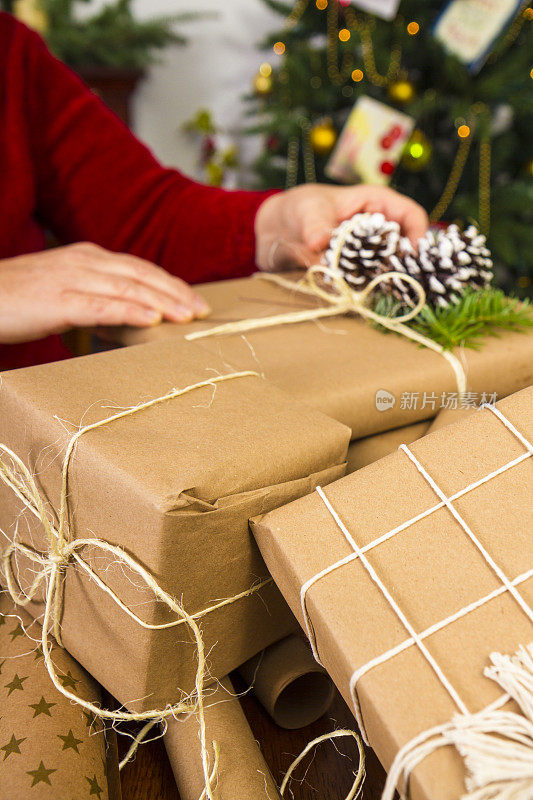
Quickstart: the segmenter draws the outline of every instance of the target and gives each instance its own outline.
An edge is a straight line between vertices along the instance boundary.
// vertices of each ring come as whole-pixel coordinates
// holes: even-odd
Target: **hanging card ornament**
[[[523,0],[451,0],[436,21],[434,34],[447,50],[465,64],[470,72],[475,73],[480,70],[497,39],[519,11],[523,4]]]
[[[387,184],[397,165],[405,145],[414,128],[414,119],[404,113],[366,96],[361,96],[357,101],[346,123],[334,152],[325,170],[330,178],[346,183],[362,182],[373,184]]]
[[[362,10],[373,14],[387,20],[391,20],[395,18],[401,0],[352,0],[351,4]]]

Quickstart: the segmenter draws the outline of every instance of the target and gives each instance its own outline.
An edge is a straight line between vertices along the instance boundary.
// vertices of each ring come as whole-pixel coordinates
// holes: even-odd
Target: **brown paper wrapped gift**
[[[345,316],[270,328],[242,334],[198,340],[202,347],[219,355],[234,368],[258,370],[272,383],[300,400],[349,426],[355,439],[434,417],[441,403],[442,395],[457,391],[456,379],[449,363],[444,357],[395,334],[385,333],[359,318]],[[284,313],[316,307],[321,304],[313,298],[287,290],[260,277],[255,277],[207,284],[197,287],[213,308],[210,318],[184,326],[167,323],[148,329],[119,329],[109,334],[124,345],[169,338],[180,339],[188,333],[213,327],[221,323]],[[488,336],[479,350],[463,349],[457,352],[466,372],[468,390],[476,393],[478,402],[483,392],[488,395],[494,392],[501,398],[533,383],[533,332],[524,333],[506,333],[497,338]],[[409,403],[401,400],[407,392]]]
[[[122,547],[153,575],[158,584],[193,615],[266,582],[263,589],[207,613],[199,619],[208,656],[207,667],[213,677],[223,676],[264,647],[294,630],[293,618],[269,577],[248,527],[248,519],[313,490],[318,482],[328,482],[342,475],[350,431],[313,410],[306,410],[256,375],[247,375],[199,388],[80,435],[71,459],[68,479],[70,539],[96,538]],[[5,373],[0,390],[0,439],[26,462],[36,477],[52,518],[58,513],[63,455],[74,430],[124,409],[205,380],[232,373],[222,361],[198,346],[173,340]],[[113,696],[135,711],[159,708],[180,698],[180,690],[191,691],[197,667],[196,647],[186,625],[160,630],[147,630],[118,609],[114,601],[72,562],[66,568],[62,623],[63,644]],[[87,546],[81,555],[124,603],[150,624],[161,625],[176,619],[131,570],[112,556]],[[10,489],[0,482],[0,526],[8,537],[16,536],[40,552],[45,548],[42,526],[22,505]],[[21,586],[27,587],[36,571],[34,563],[28,572],[24,555],[16,558]],[[39,602],[30,606],[34,616],[43,613]]]
[[[305,596],[309,631],[320,659],[353,709],[358,709],[369,741],[388,770],[399,749],[420,733],[450,720],[460,710],[414,640],[401,651],[389,651],[410,639],[408,631],[357,553],[359,547],[418,636],[474,603],[495,593],[487,602],[425,636],[423,643],[470,713],[479,711],[502,695],[501,687],[482,675],[493,650],[510,655],[533,640],[532,611],[526,613],[406,452],[401,450],[327,487],[323,493],[357,547],[353,547],[318,492],[256,520],[252,525],[265,562],[304,629],[307,625],[301,602],[301,588],[321,572],[349,555],[349,561],[310,584]],[[462,421],[420,439],[408,448],[459,514],[527,605],[533,603],[533,516],[532,512],[533,460],[524,444],[490,409],[482,409]],[[428,800],[456,800],[464,791],[464,766],[457,752],[448,746],[428,757],[414,771],[410,785],[412,798]],[[530,443],[533,438],[533,387],[503,400],[495,406]],[[469,491],[462,491],[505,466],[505,470]],[[358,674],[353,694],[349,686]]]
[[[56,800],[97,797],[101,800],[120,800],[120,788],[116,748],[116,733],[112,730],[103,731],[101,723],[65,698],[51,683],[43,662],[39,625],[25,612],[15,606],[6,594],[0,595],[0,690],[1,694],[0,739],[0,795],[3,800]],[[63,649],[55,645],[51,651],[64,687],[73,687],[86,700],[99,699],[100,688],[78,663]]]

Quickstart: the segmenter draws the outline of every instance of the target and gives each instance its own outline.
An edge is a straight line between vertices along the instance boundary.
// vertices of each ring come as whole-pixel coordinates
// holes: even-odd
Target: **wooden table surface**
[[[340,695],[336,696],[329,713],[312,725],[297,731],[283,730],[275,724],[252,695],[248,694],[241,699],[242,706],[272,774],[279,784],[288,767],[309,741],[336,728],[355,728],[355,720]],[[357,748],[349,739],[337,739],[335,745],[328,743],[319,746],[300,767],[286,796],[292,800],[344,800],[353,782],[354,766],[357,762]],[[121,773],[123,800],[180,800],[162,739],[141,746],[134,761],[127,765]],[[385,779],[385,773],[372,751],[367,749],[367,776],[362,796],[363,800],[379,800]],[[126,737],[120,737],[119,748],[127,747]],[[240,689],[238,678],[234,678],[236,688]]]

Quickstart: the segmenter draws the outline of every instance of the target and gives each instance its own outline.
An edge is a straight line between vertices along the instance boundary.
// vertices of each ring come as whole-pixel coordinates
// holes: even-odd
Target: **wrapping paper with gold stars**
[[[0,800],[119,800],[120,793],[114,732],[103,732],[101,722],[67,699],[54,687],[45,668],[40,643],[40,627],[4,593],[0,599]],[[87,700],[101,700],[101,689],[78,663],[63,649],[54,644],[52,657],[63,685]]]

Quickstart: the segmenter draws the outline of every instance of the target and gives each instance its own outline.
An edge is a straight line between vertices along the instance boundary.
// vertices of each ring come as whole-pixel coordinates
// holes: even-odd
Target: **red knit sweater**
[[[44,228],[50,229],[61,242],[91,241],[113,251],[128,252],[157,263],[190,283],[245,276],[254,270],[254,217],[266,194],[247,192],[229,192],[198,184],[173,169],[164,169],[134,136],[70,70],[52,56],[39,36],[8,15],[0,12],[0,259],[44,249]],[[0,345],[0,370],[67,357],[68,353],[57,336],[23,345]]]

